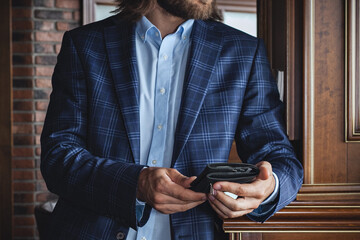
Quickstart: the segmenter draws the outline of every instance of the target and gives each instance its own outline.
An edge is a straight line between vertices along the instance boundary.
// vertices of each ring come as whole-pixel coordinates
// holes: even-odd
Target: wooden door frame
[[[0,239],[12,239],[12,225],[13,205],[12,182],[12,171],[11,167],[12,147],[12,69],[12,39],[11,32],[12,34],[11,25],[11,0],[6,0],[2,2],[0,10],[0,31],[2,35],[0,39],[0,116],[0,195]]]

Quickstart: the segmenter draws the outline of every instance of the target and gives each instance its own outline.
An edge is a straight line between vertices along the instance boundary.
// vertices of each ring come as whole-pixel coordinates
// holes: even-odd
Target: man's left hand
[[[241,184],[230,182],[218,182],[213,185],[214,193],[208,195],[209,202],[212,207],[219,216],[224,219],[229,218],[234,218],[242,216],[251,212],[255,209],[274,191],[275,185],[275,181],[274,177],[272,173],[272,167],[270,163],[265,161],[261,161],[257,165],[260,171],[254,182],[247,184]],[[224,192],[230,192],[235,194],[239,196],[236,200],[224,194]]]

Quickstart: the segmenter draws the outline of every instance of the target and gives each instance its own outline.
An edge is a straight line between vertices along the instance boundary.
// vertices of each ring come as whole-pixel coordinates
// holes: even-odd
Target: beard
[[[211,18],[213,14],[216,10],[215,4],[215,0],[157,0],[158,5],[166,11],[172,15],[179,17],[183,19],[197,19],[206,20]]]

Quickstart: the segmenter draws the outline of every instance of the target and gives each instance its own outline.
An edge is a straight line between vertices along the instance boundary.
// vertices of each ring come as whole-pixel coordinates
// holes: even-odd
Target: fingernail
[[[221,189],[221,185],[220,184],[216,184],[212,187],[216,190],[220,190]]]
[[[214,188],[212,194],[214,196],[218,195],[217,194],[217,192]]]
[[[205,195],[206,196],[202,197],[202,200],[206,201],[207,200],[207,196]]]
[[[212,201],[216,200],[215,199],[213,195],[209,195],[209,199]]]

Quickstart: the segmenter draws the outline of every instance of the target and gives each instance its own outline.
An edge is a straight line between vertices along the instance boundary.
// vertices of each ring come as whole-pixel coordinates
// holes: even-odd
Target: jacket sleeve
[[[240,157],[244,162],[255,163],[262,161],[267,161],[271,163],[273,170],[279,178],[280,187],[279,190],[278,201],[275,201],[273,206],[267,206],[267,209],[273,209],[262,212],[258,210],[249,216],[252,220],[263,222],[279,210],[294,200],[302,184],[303,178],[303,172],[302,165],[296,157],[292,146],[287,137],[283,121],[283,107],[282,103],[279,99],[279,95],[277,85],[272,76],[265,49],[263,42],[259,40],[245,94],[243,106],[235,137],[238,152]]]
[[[117,219],[124,225],[136,229],[137,224],[135,211],[136,193],[138,175],[143,167],[129,162],[94,156],[87,148],[86,140],[89,132],[94,130],[87,126],[88,121],[87,86],[85,74],[75,46],[71,37],[71,33],[67,32],[64,36],[61,50],[58,57],[58,62],[55,68],[52,79],[53,89],[41,138],[41,171],[49,190],[73,205],[88,209],[98,214]],[[130,156],[122,156],[123,160]]]

